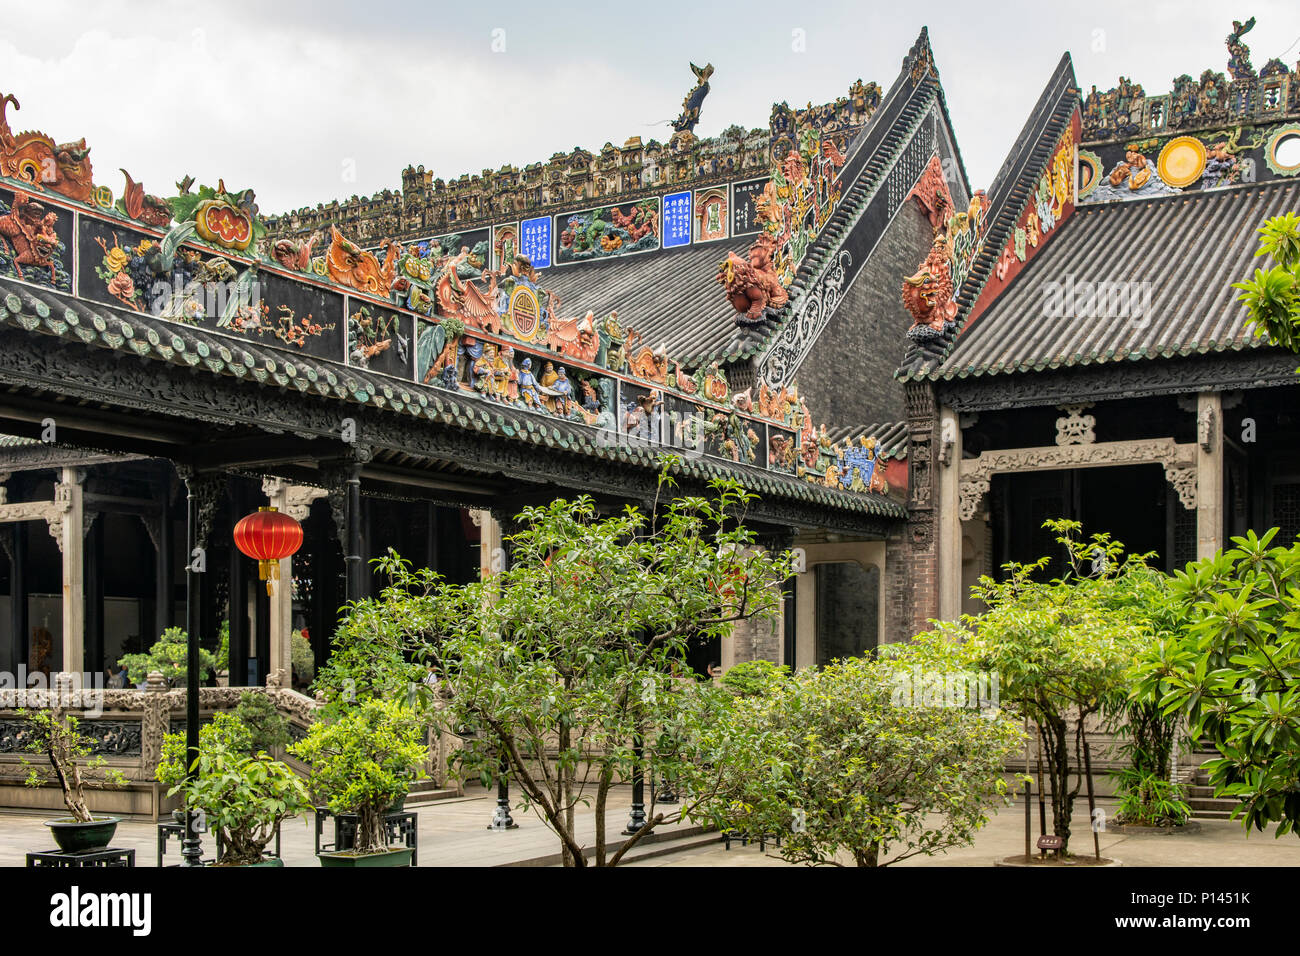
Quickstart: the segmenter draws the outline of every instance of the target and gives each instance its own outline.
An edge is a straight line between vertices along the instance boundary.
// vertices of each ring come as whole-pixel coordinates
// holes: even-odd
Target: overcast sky
[[[665,140],[693,79],[688,62],[716,66],[697,134],[711,136],[732,123],[766,127],[772,102],[822,103],[844,94],[857,77],[889,87],[923,24],[927,26],[971,183],[987,186],[1063,51],[1071,52],[1081,87],[1110,88],[1122,72],[1154,94],[1168,92],[1174,75],[1226,68],[1225,39],[1233,18],[1258,17],[1258,26],[1246,37],[1256,69],[1279,54],[1293,70],[1300,53],[1300,5],[1294,0],[1249,0],[1231,11],[1223,3],[1095,0],[1088,4],[1032,2],[763,2],[735,3],[598,0],[586,3],[393,3],[386,0],[255,3],[111,1],[79,4],[52,0],[20,5],[8,0],[0,43],[0,92],[16,94],[23,109],[9,118],[14,129],[41,129],[61,142],[86,137],[98,182],[121,194],[123,166],[152,193],[168,196],[186,172],[205,183],[254,188],[264,213],[400,186],[400,169],[418,163],[442,177],[547,159],[554,151],[621,143],[631,135]]]

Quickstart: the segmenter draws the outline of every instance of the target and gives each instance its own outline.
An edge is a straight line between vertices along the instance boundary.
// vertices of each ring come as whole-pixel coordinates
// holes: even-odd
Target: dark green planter
[[[121,819],[114,817],[100,817],[89,823],[81,823],[70,817],[45,821],[45,825],[50,828],[54,839],[59,848],[65,852],[77,852],[102,849],[108,846]]]
[[[347,867],[351,868],[370,867],[410,867],[413,849],[405,847],[391,849],[385,852],[358,855],[350,851],[318,853],[318,857],[322,867]]]
[[[260,862],[249,864],[234,864],[220,863],[214,865],[217,867],[272,867],[279,868],[285,865],[281,859],[274,857],[264,857]]]

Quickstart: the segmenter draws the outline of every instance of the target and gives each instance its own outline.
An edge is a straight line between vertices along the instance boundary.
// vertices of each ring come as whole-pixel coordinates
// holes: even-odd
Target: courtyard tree
[[[357,829],[352,857],[384,853],[389,849],[384,817],[389,808],[406,796],[412,783],[421,777],[429,753],[425,745],[425,724],[420,714],[400,700],[369,697],[333,716],[313,722],[306,737],[288,748],[289,752],[310,766],[310,785],[312,792],[324,798],[333,814],[357,814]]]
[[[188,809],[200,815],[209,829],[220,835],[222,865],[249,865],[263,862],[265,850],[284,820],[312,810],[307,787],[287,765],[268,756],[263,745],[268,738],[276,742],[281,738],[263,724],[250,726],[237,714],[217,712],[210,723],[201,726],[199,750],[190,775],[187,771],[185,735],[181,733],[164,735],[162,758],[154,773],[157,781],[169,787],[168,795],[181,795]],[[245,714],[258,720],[264,716],[257,704],[246,708],[244,701],[265,695],[246,694],[240,703]]]
[[[737,698],[705,736],[724,768],[720,787],[704,808],[706,816],[725,830],[780,836],[779,852],[786,861],[838,866],[846,856],[859,866],[888,866],[915,856],[970,844],[992,809],[1008,801],[1003,769],[1008,757],[1023,745],[1024,737],[1016,722],[993,710],[984,712],[961,701],[922,698],[910,692],[914,674],[887,661],[853,657],[789,676],[780,667],[756,671],[733,683]]]
[[[353,612],[380,622],[390,649],[427,669],[438,690],[437,720],[465,740],[454,756],[456,773],[490,783],[504,765],[526,804],[558,836],[565,865],[587,866],[587,854],[575,820],[578,805],[592,806],[597,825],[591,863],[613,867],[653,828],[687,817],[716,786],[722,769],[714,755],[704,751],[704,731],[730,703],[730,693],[692,677],[684,664],[692,642],[727,638],[736,622],[778,613],[781,582],[792,573],[792,556],[763,551],[742,521],[753,496],[735,482],[719,480],[707,496],[681,497],[603,515],[589,496],[524,509],[508,539],[509,565],[477,582],[453,585],[429,570],[416,571],[392,552],[378,566],[392,581],[377,599],[357,605]],[[683,802],[670,810],[656,803],[653,787],[645,819],[617,850],[606,845],[612,787],[637,775],[673,779]],[[666,467],[660,478],[661,495],[673,487]]]
[[[1218,795],[1240,798],[1238,811],[1244,826],[1260,829],[1276,821],[1278,836],[1295,829],[1300,813],[1300,541],[1285,547],[1271,545],[1279,529],[1272,529],[1260,537],[1253,532],[1231,539],[1235,547],[1199,561],[1177,574],[1171,589],[1187,614],[1187,623],[1165,655],[1147,662],[1142,679],[1161,692],[1165,711],[1186,714],[1195,737],[1210,737],[1221,756],[1204,764]]]
[[[1160,618],[1151,611],[1167,603],[1164,576],[1147,566],[1143,555],[1125,555],[1123,545],[1102,533],[1082,541],[1079,522],[1051,519],[1043,525],[1056,532],[1066,560],[1062,575],[1042,581],[1049,556],[1028,564],[1008,563],[1001,582],[984,575],[971,592],[987,606],[984,612],[941,624],[898,651],[899,662],[944,665],[998,675],[1001,705],[1034,724],[1048,784],[1053,830],[1068,846],[1074,802],[1083,783],[1088,758],[1085,735],[1086,722],[1107,708],[1124,706],[1128,675],[1138,653],[1155,641]]]
[[[1168,677],[1179,658],[1177,633],[1182,617],[1171,588],[1164,588],[1163,602],[1149,604],[1158,639],[1139,650],[1127,682],[1127,690],[1108,709],[1107,727],[1118,740],[1116,752],[1124,764],[1111,774],[1116,782],[1119,801],[1116,818],[1122,823],[1150,826],[1179,826],[1186,822],[1191,812],[1182,787],[1172,779],[1173,763],[1177,749],[1190,742],[1186,730],[1186,722],[1181,713],[1166,707],[1163,702],[1171,687]]]

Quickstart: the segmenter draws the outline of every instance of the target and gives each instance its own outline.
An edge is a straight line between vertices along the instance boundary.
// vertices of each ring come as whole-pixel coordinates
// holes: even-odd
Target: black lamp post
[[[499,764],[497,778],[497,800],[492,820],[488,827],[489,830],[504,831],[518,828],[518,824],[513,821],[510,811],[508,776],[509,766],[508,759],[503,752]]]
[[[185,481],[187,492],[187,544],[189,560],[186,566],[187,654],[186,762],[188,779],[192,779],[198,774],[195,766],[199,750],[199,725],[200,579],[198,575],[206,570],[206,562],[200,550],[198,522],[198,506],[193,477],[187,477]],[[185,832],[182,842],[183,866],[201,866],[202,847],[198,830],[199,818],[187,805]]]
[[[634,766],[632,779],[633,787],[633,794],[629,820],[626,828],[621,832],[625,835],[634,835],[640,831],[646,822],[644,798],[644,777],[641,766],[642,754],[642,741],[641,736],[638,732],[633,739]]]

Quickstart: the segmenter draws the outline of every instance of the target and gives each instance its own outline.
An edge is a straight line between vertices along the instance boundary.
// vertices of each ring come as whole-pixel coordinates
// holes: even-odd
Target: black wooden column
[[[344,554],[346,573],[345,600],[349,602],[361,599],[366,592],[364,577],[366,570],[362,554],[360,479],[361,464],[358,460],[349,463],[345,492],[345,531]]]
[[[9,525],[12,533],[12,552],[10,566],[10,626],[12,641],[8,657],[8,670],[16,675],[20,667],[28,664],[28,604],[26,574],[27,528],[26,522],[14,522]]]
[[[436,572],[440,570],[438,564],[438,507],[430,501],[425,504],[426,516],[425,553],[426,557],[425,567]]]
[[[228,617],[229,621],[229,686],[244,686],[248,684],[247,667],[251,640],[248,612],[248,585],[251,563],[233,546],[230,550]],[[250,511],[244,488],[237,484],[232,490],[232,514],[242,516]]]
[[[199,739],[199,653],[204,604],[210,601],[211,590],[207,554],[211,542],[213,521],[226,481],[221,475],[200,475],[187,468],[180,472],[186,484],[187,547],[186,582],[187,638],[187,692],[186,731],[187,761],[190,777],[196,773],[193,764],[198,759]],[[187,810],[185,835],[182,844],[183,866],[201,866],[201,842],[198,829],[199,821],[192,811]]]
[[[158,519],[157,538],[155,542],[155,610],[154,633],[159,636],[174,623],[174,592],[172,575],[173,565],[173,529],[172,488],[170,475],[162,475],[156,487],[162,511]]]

